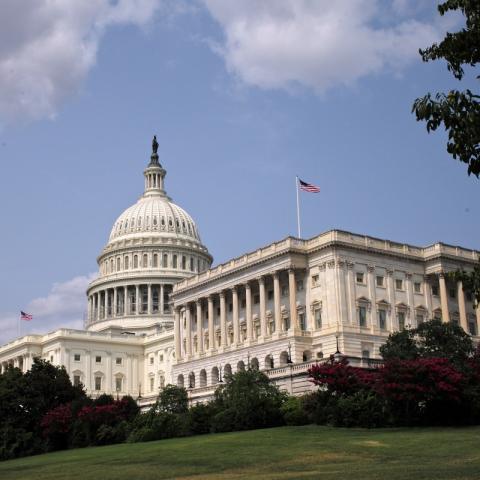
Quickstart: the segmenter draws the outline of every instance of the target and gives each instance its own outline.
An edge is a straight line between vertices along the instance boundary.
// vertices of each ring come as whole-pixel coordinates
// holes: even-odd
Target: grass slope
[[[0,463],[0,480],[27,480],[79,479],[83,480],[166,479],[310,479],[335,480],[350,478],[354,480],[399,479],[419,480],[470,479],[480,478],[480,427],[449,429],[389,429],[381,430],[341,429],[313,426],[300,427],[287,427],[236,433],[209,435],[155,442],[80,449],[14,460]]]

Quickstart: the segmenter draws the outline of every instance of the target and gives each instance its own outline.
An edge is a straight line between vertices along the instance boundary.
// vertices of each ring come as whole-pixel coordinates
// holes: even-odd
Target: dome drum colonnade
[[[157,151],[158,145],[154,137],[150,162],[144,172],[145,182],[145,192],[136,203],[121,214],[113,225],[108,243],[98,259],[100,276],[90,284],[87,292],[88,300],[88,314],[87,327],[102,328],[106,320],[127,320],[119,322],[122,326],[129,327],[128,320],[135,320],[130,326],[138,326],[138,320],[142,317],[157,317],[167,316],[163,319],[170,325],[173,320],[169,297],[175,283],[196,273],[200,273],[210,267],[212,258],[207,249],[202,243],[195,223],[188,213],[173,203],[164,190],[165,169],[159,164]]]

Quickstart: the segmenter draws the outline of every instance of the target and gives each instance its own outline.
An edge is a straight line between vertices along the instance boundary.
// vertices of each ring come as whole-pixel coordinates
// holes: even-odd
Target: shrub
[[[310,423],[307,413],[304,408],[303,398],[299,397],[295,397],[291,396],[284,402],[281,408],[285,424],[290,426],[299,425],[305,425]]]

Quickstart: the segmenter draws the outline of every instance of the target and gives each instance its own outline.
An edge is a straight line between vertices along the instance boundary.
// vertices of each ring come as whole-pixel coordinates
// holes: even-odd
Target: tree
[[[232,431],[271,427],[283,424],[283,417],[281,409],[286,397],[270,380],[265,374],[255,369],[249,369],[244,371],[240,371],[226,378],[226,383],[218,388],[215,393],[214,408],[219,412],[213,417],[212,424],[213,431]]]
[[[437,319],[435,319],[422,323],[415,329],[409,329],[402,332],[397,332],[390,335],[385,344],[380,347],[380,352],[385,361],[396,360],[411,360],[419,358],[449,358],[454,364],[463,365],[467,359],[473,355],[474,351],[473,343],[470,336],[459,326],[451,322],[443,322]]]
[[[159,412],[179,414],[187,413],[188,409],[188,396],[187,392],[184,388],[173,385],[168,385],[161,390],[156,404],[153,409]]]
[[[425,97],[415,99],[412,110],[416,115],[417,121],[426,121],[427,132],[436,130],[443,124],[448,134],[447,151],[456,159],[468,165],[468,175],[473,174],[478,178],[480,173],[480,97],[468,89],[464,91],[452,90],[447,94],[439,93],[433,96],[430,92]],[[480,60],[480,2],[476,0],[446,0],[437,7],[441,16],[450,11],[459,11],[465,16],[466,24],[460,31],[453,33],[447,33],[444,39],[439,43],[419,51],[424,62],[441,59],[446,60],[448,69],[458,81],[462,80],[465,74],[464,65],[475,67]]]
[[[452,272],[450,275],[453,281],[462,281],[464,291],[469,292],[475,299],[477,306],[480,304],[480,263],[475,266],[473,270],[469,272],[462,270],[457,270],[456,272]]]

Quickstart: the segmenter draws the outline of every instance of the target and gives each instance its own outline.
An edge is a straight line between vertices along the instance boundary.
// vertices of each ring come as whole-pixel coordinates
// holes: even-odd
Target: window
[[[116,360],[116,365],[122,365],[122,359],[121,357],[117,357]]]
[[[231,312],[233,311],[233,303],[229,303],[228,306],[228,311]]]
[[[163,268],[167,268],[168,266],[168,256],[169,255],[165,254],[163,256],[163,261],[162,266]]]
[[[102,387],[102,377],[98,376],[97,376],[95,378],[95,389],[96,391],[100,391]]]
[[[273,294],[274,294],[273,290],[269,290],[268,293],[268,300],[272,300],[273,298]]]
[[[260,300],[260,296],[259,294],[255,294],[253,298],[254,302],[254,304],[259,304]]]
[[[129,257],[127,257],[129,256],[125,257],[124,262],[124,266],[125,270],[128,270],[129,268]]]
[[[147,268],[148,266],[148,258],[147,254],[144,254],[143,257],[143,268]]]
[[[287,296],[289,294],[289,290],[288,286],[285,285],[281,287],[281,293],[282,297]]]
[[[363,350],[362,353],[362,357],[368,359],[370,358],[370,351],[368,350]]]
[[[364,306],[359,306],[358,311],[359,326],[364,327],[366,326],[366,307]]]
[[[120,271],[121,266],[121,262],[120,258],[117,258],[117,263],[116,261],[117,267],[117,271]]]
[[[154,388],[154,377],[151,377],[150,380],[150,392],[153,392]]]
[[[53,363],[54,359],[53,355],[51,355],[50,358],[50,363]]]
[[[418,326],[424,322],[424,316],[421,314],[417,314],[416,316],[416,320],[417,326]]]
[[[190,259],[190,271],[194,271],[194,260],[191,256]]]
[[[120,377],[116,377],[115,380],[115,388],[117,392],[123,391],[122,390],[122,378]]]
[[[298,280],[297,282],[296,289],[297,287],[297,292],[303,291],[304,289],[304,285],[303,280]]]
[[[154,358],[152,355],[149,359],[150,366],[151,365],[155,364],[154,363]]]
[[[154,254],[153,257],[153,267],[158,267],[158,254]]]
[[[432,285],[431,290],[432,288],[432,295],[437,296],[439,295],[439,289],[438,285]]]
[[[74,361],[76,362],[80,362],[81,358],[81,355],[79,354],[74,354]]]
[[[301,330],[306,330],[306,326],[305,317],[304,313],[299,313],[298,318],[299,316],[299,322]]]
[[[315,327],[317,329],[321,329],[322,327],[322,313],[320,308],[316,308],[314,311]]]
[[[379,309],[378,312],[379,329],[384,330],[386,329],[386,323],[387,311],[384,309]]]
[[[312,282],[312,286],[315,287],[319,286],[320,282],[319,279],[319,275],[317,274],[314,275],[313,274],[311,278]]]
[[[364,273],[362,272],[357,272],[356,275],[356,282],[362,284],[364,283]]]
[[[246,301],[247,300],[243,299],[241,301],[241,308],[246,308]],[[206,312],[207,314],[209,313],[207,312]]]
[[[164,358],[163,354],[162,353],[159,357],[159,361],[162,362],[163,362]]]
[[[95,358],[95,362],[97,363],[101,363],[102,359],[102,357],[100,356],[96,356]]]
[[[177,268],[177,255],[173,255],[173,268]]]
[[[454,288],[450,288],[449,291],[449,297],[453,299],[455,299],[456,295],[455,289]]]
[[[396,279],[395,282],[395,286],[396,290],[403,290],[403,280],[401,279]]]
[[[221,311],[220,307],[217,307],[217,315],[219,316],[221,312]]]
[[[379,287],[384,287],[384,280],[385,280],[383,276],[376,276],[376,286]]]
[[[136,255],[134,255],[133,268],[138,268],[138,256]]]
[[[470,302],[472,302],[473,296],[472,298],[472,293],[469,291],[467,291],[465,295],[466,296],[466,300]]]
[[[421,283],[419,282],[414,282],[414,292],[419,294],[422,293]]]
[[[81,379],[80,375],[74,375],[73,380],[74,387],[75,386],[79,386],[81,383]]]
[[[397,316],[398,322],[398,326],[400,331],[404,330],[405,328],[405,312],[398,312]]]
[[[184,256],[182,256],[182,267],[181,267],[184,271],[186,268],[186,257]]]

